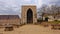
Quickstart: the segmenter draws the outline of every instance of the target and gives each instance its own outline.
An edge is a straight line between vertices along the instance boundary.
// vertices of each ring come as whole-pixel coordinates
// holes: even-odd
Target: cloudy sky
[[[21,6],[24,5],[36,5],[37,7],[38,8],[42,6],[44,4],[48,5],[53,4],[60,4],[60,0],[0,0],[0,14],[16,14],[20,15],[21,11]]]

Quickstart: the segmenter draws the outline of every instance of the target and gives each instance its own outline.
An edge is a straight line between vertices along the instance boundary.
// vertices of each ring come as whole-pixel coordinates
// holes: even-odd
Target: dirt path
[[[5,32],[1,31],[2,32],[4,33],[2,34],[60,34],[60,30],[51,30],[50,27],[43,27],[39,25],[25,25],[19,28],[15,28],[14,31],[7,31],[9,32],[5,31],[7,32],[3,31]]]

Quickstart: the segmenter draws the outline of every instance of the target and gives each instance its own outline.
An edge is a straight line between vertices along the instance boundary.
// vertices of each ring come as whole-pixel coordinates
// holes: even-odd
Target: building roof
[[[19,19],[19,16],[17,15],[0,15],[0,19]]]

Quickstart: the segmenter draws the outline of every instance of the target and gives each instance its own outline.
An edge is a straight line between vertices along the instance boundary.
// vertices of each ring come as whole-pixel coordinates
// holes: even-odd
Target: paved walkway
[[[45,27],[38,25],[25,25],[19,28],[14,28],[14,31],[7,31],[9,32],[5,31],[7,32],[3,31],[0,31],[0,33],[7,34],[60,34],[60,30],[53,30],[49,29],[52,27]]]

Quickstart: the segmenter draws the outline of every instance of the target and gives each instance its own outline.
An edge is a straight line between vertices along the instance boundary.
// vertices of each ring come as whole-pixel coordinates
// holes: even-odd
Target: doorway
[[[33,13],[31,9],[29,8],[27,11],[27,24],[29,24],[33,23]]]

